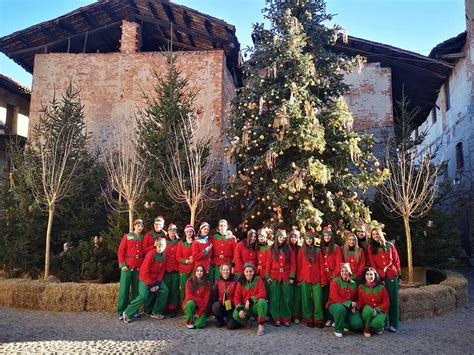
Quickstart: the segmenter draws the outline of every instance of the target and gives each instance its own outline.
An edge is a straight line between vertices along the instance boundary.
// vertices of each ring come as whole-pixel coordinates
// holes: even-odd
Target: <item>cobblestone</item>
[[[214,320],[209,320],[207,329],[199,330],[190,330],[186,329],[182,318],[154,320],[144,317],[129,324],[120,323],[115,316],[109,314],[89,313],[60,313],[0,308],[0,353],[118,353],[153,353],[158,352],[181,353],[355,353],[377,353],[394,354],[398,353],[423,354],[443,353],[458,354],[472,353],[474,348],[474,268],[464,272],[470,283],[470,302],[468,306],[453,313],[433,319],[403,321],[399,333],[390,333],[386,332],[382,335],[364,339],[363,334],[349,333],[341,339],[335,337],[332,332],[332,328],[318,329],[311,329],[302,324],[277,328],[266,324],[266,335],[257,338],[255,324],[249,329],[231,331],[216,328]]]

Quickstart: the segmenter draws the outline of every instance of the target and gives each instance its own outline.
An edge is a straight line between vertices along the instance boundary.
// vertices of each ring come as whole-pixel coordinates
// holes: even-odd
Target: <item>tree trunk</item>
[[[129,233],[132,233],[134,231],[133,220],[133,206],[129,205],[128,213],[129,219]]]
[[[52,226],[54,214],[54,205],[50,205],[48,208],[48,221],[46,234],[45,263],[44,274],[44,278],[46,281],[49,277],[50,261],[50,250],[51,236]]]
[[[407,244],[407,253],[408,281],[409,283],[413,283],[414,279],[413,278],[413,267],[412,252],[411,231],[410,232],[409,217],[406,215],[404,215],[403,218]]]
[[[193,206],[191,207],[190,208],[190,214],[191,214],[190,219],[190,223],[192,226],[196,226],[194,225],[196,216],[196,210],[197,208]]]

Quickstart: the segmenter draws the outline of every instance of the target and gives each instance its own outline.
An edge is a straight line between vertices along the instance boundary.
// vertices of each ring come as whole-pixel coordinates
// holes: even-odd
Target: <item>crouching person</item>
[[[217,327],[222,327],[231,321],[234,308],[234,300],[236,284],[232,275],[231,274],[231,268],[229,263],[222,263],[219,267],[219,276],[214,285],[213,297],[214,301],[212,308],[212,312],[215,316],[217,321]]]
[[[187,329],[202,328],[206,327],[207,310],[210,298],[210,284],[205,270],[203,265],[197,265],[190,279],[187,280],[185,290],[185,298],[182,305],[186,322]]]
[[[235,292],[234,302],[236,307],[233,313],[233,321],[228,325],[229,329],[235,329],[241,326],[248,326],[251,317],[257,317],[258,326],[257,335],[264,335],[264,324],[267,312],[267,308],[266,291],[264,283],[260,276],[256,275],[254,264],[249,263],[244,265],[243,272],[243,277],[238,281]]]
[[[154,241],[154,245],[156,249],[148,252],[140,269],[139,276],[139,295],[133,299],[123,313],[123,318],[124,322],[129,323],[132,317],[144,303],[152,297],[155,298],[152,309],[152,313],[151,317],[157,319],[162,319],[166,316],[163,315],[166,305],[169,292],[167,285],[163,281],[165,270],[165,265],[166,255],[164,251],[166,247],[166,240],[161,238]]]

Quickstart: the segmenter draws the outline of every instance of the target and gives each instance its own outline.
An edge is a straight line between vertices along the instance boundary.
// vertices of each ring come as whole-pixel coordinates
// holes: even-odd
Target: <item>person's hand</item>
[[[290,279],[289,282],[291,284],[295,283],[294,282],[294,279]]]
[[[242,318],[242,319],[246,317],[246,314],[244,310],[240,310],[239,313],[239,317]]]
[[[245,304],[245,309],[249,309],[250,307],[250,303],[248,299]]]
[[[152,292],[156,292],[157,290],[157,286],[153,286],[155,287],[150,288],[151,293]]]
[[[124,266],[120,269],[123,271],[128,271],[128,267],[126,266]]]
[[[354,308],[358,307],[357,306],[357,303],[353,301],[351,303],[351,307]]]
[[[377,310],[375,309],[373,309],[372,315],[375,317],[377,314]]]
[[[272,281],[272,279],[270,278],[266,281],[270,284]]]

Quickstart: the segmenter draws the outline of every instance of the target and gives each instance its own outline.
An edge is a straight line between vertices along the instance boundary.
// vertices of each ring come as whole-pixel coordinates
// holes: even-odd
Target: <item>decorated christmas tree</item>
[[[297,225],[301,228],[320,230],[322,224],[330,224],[338,231],[357,221],[370,219],[368,207],[359,198],[358,194],[382,182],[389,171],[379,169],[379,164],[372,151],[374,143],[372,136],[358,133],[352,130],[353,118],[343,98],[350,88],[344,83],[344,75],[360,64],[360,58],[348,58],[330,51],[341,30],[336,26],[330,29],[323,24],[331,19],[322,0],[292,0],[288,1],[268,0],[263,12],[270,25],[269,29],[258,23],[253,30],[254,47],[249,50],[250,55],[243,67],[244,84],[233,103],[233,112],[228,137],[230,144],[226,152],[236,165],[236,175],[231,177],[231,189],[226,196],[236,208],[240,208],[244,218],[243,227],[264,225]]]

